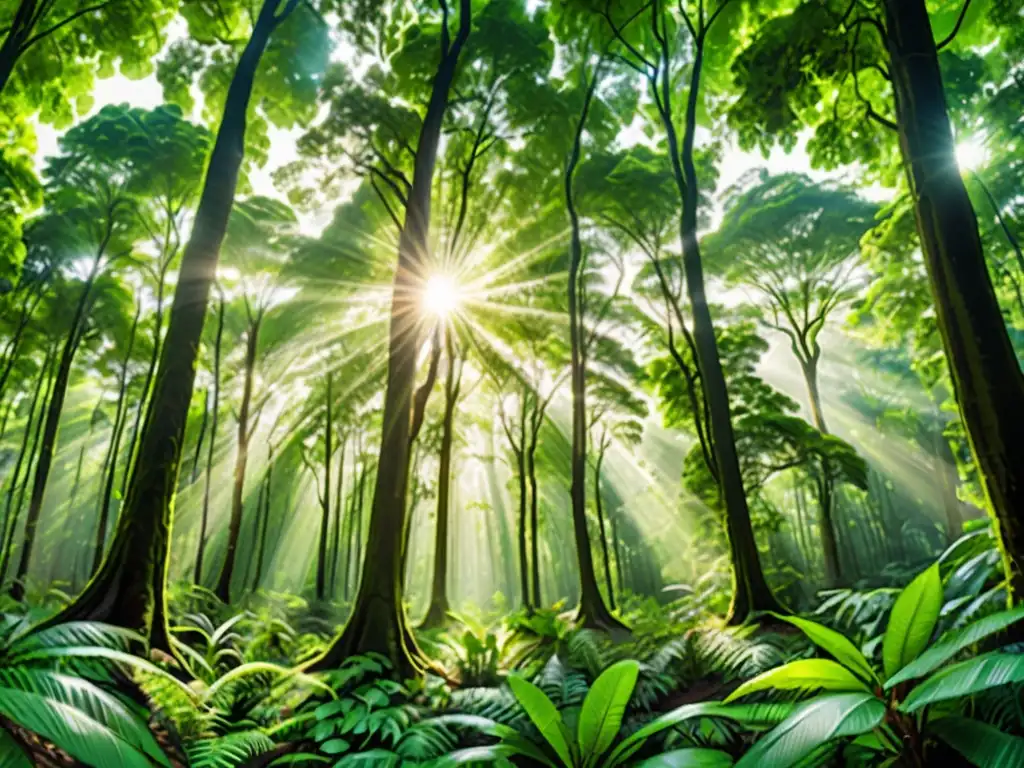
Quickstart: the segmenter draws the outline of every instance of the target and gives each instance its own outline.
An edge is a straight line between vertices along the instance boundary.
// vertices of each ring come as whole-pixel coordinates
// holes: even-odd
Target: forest
[[[263,768],[271,766],[503,766],[693,768],[1024,765],[1024,0],[0,0],[0,768]]]

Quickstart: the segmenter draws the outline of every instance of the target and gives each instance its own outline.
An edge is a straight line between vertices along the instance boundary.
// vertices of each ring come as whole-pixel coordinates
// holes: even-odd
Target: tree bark
[[[1019,418],[1012,418],[1024,401],[1024,378],[1011,344],[985,261],[977,219],[955,160],[955,148],[932,29],[924,0],[885,0],[886,32],[902,154],[913,197],[916,220],[941,335],[962,420],[995,521],[1009,584],[1010,602],[1024,596],[1024,433]]]
[[[150,408],[143,431],[138,456],[112,544],[99,571],[76,601],[47,622],[47,626],[70,620],[102,621],[138,630],[155,647],[170,650],[166,620],[165,591],[173,505],[182,446],[194,381],[195,366],[208,300],[234,197],[244,150],[246,114],[258,65],[273,30],[294,7],[293,0],[276,17],[277,1],[265,0],[229,87],[224,112],[208,168],[192,232],[183,256]]]
[[[433,179],[441,131],[459,58],[471,29],[471,1],[460,0],[459,28],[455,38],[448,44],[447,4],[444,8],[443,49],[416,148],[412,186],[408,195],[405,220],[400,237],[389,328],[389,363],[383,410],[383,428],[367,546],[356,601],[346,627],[325,653],[310,665],[315,670],[334,668],[351,655],[377,651],[390,659],[398,676],[408,677],[422,673],[426,663],[409,628],[402,598],[402,541],[405,524],[412,400],[420,336],[417,301],[423,281],[422,260],[429,251],[429,228]]]
[[[127,347],[122,366],[113,428],[105,462],[107,472],[100,503],[96,536],[90,573],[96,573],[101,562],[106,541],[110,505],[121,439],[125,422],[125,403],[128,381],[128,369],[134,344],[137,326],[141,310],[141,304],[137,309],[131,328]]]
[[[37,0],[21,0],[12,23],[0,48],[0,94],[2,94],[10,79],[18,59],[23,51],[24,44],[31,36],[37,17]]]
[[[570,257],[568,280],[568,306],[570,330],[570,378],[572,398],[571,482],[570,493],[573,529],[580,583],[580,601],[576,619],[586,628],[610,630],[623,630],[626,626],[613,616],[606,605],[598,587],[586,517],[586,427],[585,376],[583,307],[579,295],[579,284],[582,277],[583,258],[579,218],[576,208],[573,187],[574,173],[581,157],[583,134],[604,60],[596,67],[584,97],[584,102],[577,122],[573,146],[564,172],[564,197],[571,228]]]
[[[443,626],[447,623],[450,604],[447,590],[448,570],[450,505],[450,487],[452,467],[452,452],[455,410],[461,385],[462,362],[455,359],[453,343],[451,337],[452,329],[447,330],[447,372],[445,384],[445,400],[439,461],[437,510],[435,534],[435,551],[432,576],[431,597],[426,614],[420,628],[429,629]]]
[[[602,447],[598,455],[594,471],[594,490],[596,506],[596,512],[599,525],[600,542],[602,550],[605,579],[609,605],[612,611],[616,609],[613,584],[611,572],[611,561],[605,524],[601,487],[601,471],[606,449]]]
[[[218,306],[218,323],[214,346],[213,390],[212,417],[205,475],[203,501],[194,576],[194,583],[202,586],[202,578],[209,514],[210,490],[219,418],[220,376],[221,347],[224,323],[224,314],[225,310],[223,297],[221,297]]]
[[[330,507],[332,443],[333,424],[332,419],[332,382],[331,371],[326,373],[326,413],[324,438],[325,442],[325,456],[324,460],[325,474],[324,489],[321,500],[322,512],[319,540],[315,587],[317,600],[323,601],[326,597],[328,543],[330,523]]]
[[[249,421],[261,319],[258,315],[250,324],[247,336],[244,364],[244,380],[242,398],[239,409],[237,433],[237,447],[232,494],[232,502],[225,556],[215,590],[216,595],[226,604],[230,602],[230,593],[241,529],[244,506],[244,488],[250,438]]]
[[[4,524],[0,529],[0,581],[0,585],[5,581],[21,506],[13,503],[17,493],[22,466],[26,457],[29,456],[29,465],[26,469],[26,477],[30,469],[32,460],[28,449],[30,439],[33,433],[37,434],[42,414],[36,415],[36,410],[44,383],[48,381],[52,368],[52,361],[56,347],[54,346],[47,351],[37,377],[23,430],[21,444],[14,469],[10,476],[10,484],[7,491],[4,519]],[[33,420],[37,421],[35,431],[33,427]],[[22,480],[22,487],[27,480]]]
[[[28,573],[35,543],[38,522],[41,514],[45,491],[55,452],[60,419],[69,384],[72,365],[81,340],[81,333],[91,296],[93,284],[98,271],[101,258],[109,241],[112,225],[108,221],[108,231],[95,256],[90,274],[84,284],[71,322],[49,398],[39,455],[36,464],[26,521],[23,547],[10,592],[13,599],[20,601],[24,598],[24,580]]]
[[[709,430],[726,513],[726,526],[733,572],[733,597],[727,616],[728,624],[741,624],[754,612],[786,612],[767,584],[760,561],[743,484],[732,424],[728,390],[718,351],[713,322],[705,291],[702,259],[698,239],[699,186],[693,155],[704,52],[704,35],[707,29],[702,29],[696,41],[695,56],[691,69],[682,146],[679,145],[668,97],[668,80],[664,76],[662,94],[665,111],[662,115],[673,172],[682,203],[679,225],[679,234],[687,292],[693,316],[693,335],[698,366],[700,370],[705,400],[710,414]]]

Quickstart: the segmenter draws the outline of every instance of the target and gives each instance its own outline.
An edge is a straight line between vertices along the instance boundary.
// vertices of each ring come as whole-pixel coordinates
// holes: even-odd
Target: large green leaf
[[[1012,609],[987,616],[958,631],[948,634],[946,638],[923,653],[885,683],[886,690],[906,680],[923,677],[943,664],[962,650],[971,646],[983,639],[1002,630],[1016,622],[1024,618],[1024,605]]]
[[[942,586],[937,562],[917,576],[900,594],[893,607],[883,641],[883,663],[886,676],[890,678],[917,657],[927,645],[937,622],[942,603]]]
[[[624,660],[613,665],[604,671],[594,683],[583,703],[577,726],[580,753],[584,766],[591,766],[610,747],[618,732],[628,703],[636,683],[639,672],[639,663],[634,660]]]
[[[734,764],[730,755],[718,750],[702,748],[688,748],[668,752],[648,759],[639,764],[639,768],[728,768]]]
[[[867,682],[878,682],[877,675],[867,660],[858,648],[850,640],[840,633],[830,628],[809,620],[793,616],[787,616],[771,614],[776,618],[796,626],[807,635],[810,640],[823,650],[830,654],[840,663]]]
[[[112,731],[116,736],[163,765],[170,765],[146,724],[117,698],[87,680],[50,670],[16,668],[0,672],[0,696],[6,696],[7,692],[2,689],[9,687],[28,694],[41,697],[50,702],[74,707],[84,715]]]
[[[903,711],[915,712],[932,703],[958,698],[992,688],[1024,680],[1024,654],[994,653],[958,663],[940,671],[915,687],[900,706]]]
[[[566,727],[556,707],[540,688],[519,676],[510,676],[508,680],[513,693],[531,720],[562,761],[565,766],[573,766],[573,761],[570,740]]]
[[[7,768],[32,768],[32,763],[22,750],[13,737],[6,731],[0,728],[0,766]]]
[[[642,747],[651,736],[664,730],[675,726],[689,719],[711,716],[735,719],[730,707],[717,702],[701,702],[682,706],[663,714],[623,740],[610,754],[602,764],[603,768],[610,768],[624,764],[629,757]]]
[[[121,737],[117,731],[73,705],[29,691],[3,686],[0,690],[0,714],[48,740],[82,762],[94,766],[118,766],[122,768],[152,768],[152,761]],[[112,713],[108,721],[115,722],[118,716]],[[169,765],[167,758],[163,757],[159,764]],[[116,723],[123,731],[127,726],[123,723]],[[11,672],[2,672],[6,678]]]
[[[883,722],[886,712],[885,703],[869,693],[840,693],[820,696],[803,705],[793,715],[762,738],[736,763],[736,768],[761,768],[765,766],[788,766],[796,763],[826,743],[838,738],[856,736],[872,730]]]
[[[776,689],[781,690],[795,689],[804,690],[822,689],[836,691],[870,691],[868,685],[839,663],[826,659],[806,659],[795,661],[765,672],[747,681],[734,691],[724,702],[728,703],[740,697],[759,691]]]
[[[972,719],[960,717],[946,717],[929,724],[937,736],[958,751],[972,763],[980,768],[1004,768],[1024,765],[1024,739],[1005,733],[990,725]]]

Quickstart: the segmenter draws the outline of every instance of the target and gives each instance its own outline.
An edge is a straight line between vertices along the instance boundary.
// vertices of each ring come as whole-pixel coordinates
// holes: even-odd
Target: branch
[[[965,0],[953,29],[948,36],[936,45],[936,51],[939,52],[953,41],[957,35],[965,19],[966,14],[971,4],[971,0]]]
[[[33,44],[57,31],[64,26],[74,21],[84,15],[100,10],[116,1],[117,0],[105,0],[105,1],[79,10],[49,28],[38,33],[27,40],[19,49],[19,55],[28,50]]]

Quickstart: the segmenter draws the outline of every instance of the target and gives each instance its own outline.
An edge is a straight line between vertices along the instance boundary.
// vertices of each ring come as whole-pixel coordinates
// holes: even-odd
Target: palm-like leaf
[[[992,688],[1024,680],[1024,654],[993,653],[956,664],[944,669],[918,685],[912,690],[900,707],[904,711],[913,713],[932,703],[963,697]]]

